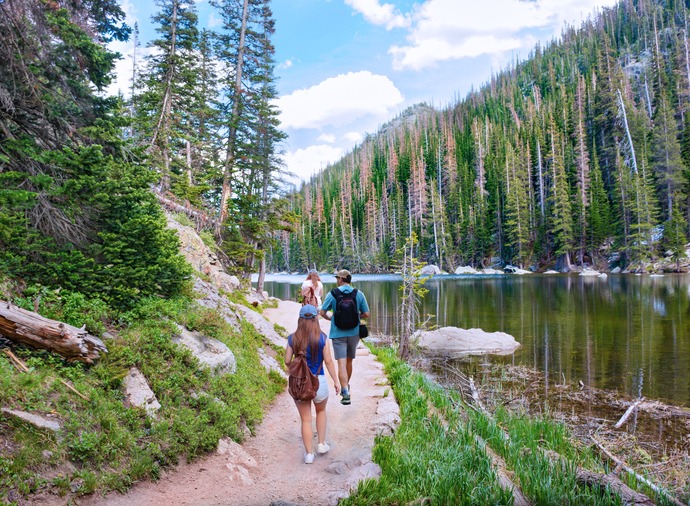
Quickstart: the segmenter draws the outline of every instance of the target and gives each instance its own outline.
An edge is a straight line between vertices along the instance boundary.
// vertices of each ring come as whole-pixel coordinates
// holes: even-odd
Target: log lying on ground
[[[43,317],[37,313],[20,308],[0,299],[0,335],[17,342],[36,348],[51,350],[65,357],[71,361],[77,361],[91,364],[99,359],[101,353],[107,353],[106,347],[99,338],[88,333],[84,330],[65,323]]]

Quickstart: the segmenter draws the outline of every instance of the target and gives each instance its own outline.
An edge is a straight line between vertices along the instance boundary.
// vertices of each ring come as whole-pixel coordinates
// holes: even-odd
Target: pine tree
[[[684,202],[686,196],[684,174],[685,167],[681,155],[681,147],[678,138],[678,127],[668,100],[662,92],[655,114],[652,135],[652,160],[653,168],[659,187],[659,192],[665,207],[667,219],[670,221],[674,203]]]
[[[136,129],[140,143],[146,146],[159,172],[160,186],[164,192],[171,188],[174,164],[176,178],[186,177],[188,139],[194,134],[191,112],[194,95],[198,87],[198,56],[199,34],[197,26],[198,18],[194,2],[181,2],[177,0],[157,0],[156,4],[160,10],[152,19],[157,24],[156,31],[160,36],[148,45],[155,50],[147,58],[137,86],[137,94],[133,99],[137,118]]]

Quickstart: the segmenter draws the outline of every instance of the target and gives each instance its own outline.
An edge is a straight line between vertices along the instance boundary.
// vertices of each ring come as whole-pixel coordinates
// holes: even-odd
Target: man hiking
[[[342,404],[347,405],[351,404],[349,381],[352,376],[352,362],[356,355],[356,349],[360,340],[359,333],[360,319],[370,317],[370,310],[365,295],[350,285],[352,278],[350,271],[342,269],[335,273],[337,286],[326,295],[319,314],[324,318],[331,321],[329,336],[333,343],[334,357],[338,364],[338,375],[341,386]],[[328,316],[327,311],[331,311],[332,315]]]

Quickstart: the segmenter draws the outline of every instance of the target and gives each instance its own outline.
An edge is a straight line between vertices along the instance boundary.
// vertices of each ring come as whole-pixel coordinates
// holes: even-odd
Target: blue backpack
[[[341,329],[354,329],[360,324],[360,318],[356,298],[357,292],[357,288],[348,293],[343,292],[339,288],[335,288],[330,292],[336,302],[335,308],[333,316],[333,320],[336,326]]]

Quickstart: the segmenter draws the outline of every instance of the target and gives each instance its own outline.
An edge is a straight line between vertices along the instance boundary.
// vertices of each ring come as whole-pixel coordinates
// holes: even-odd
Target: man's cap
[[[352,278],[351,274],[347,269],[343,269],[336,272],[335,275],[336,278],[339,278],[346,282],[350,282]]]
[[[300,310],[299,318],[310,319],[312,319],[316,317],[318,313],[317,309],[314,305],[310,304],[305,304]]]

